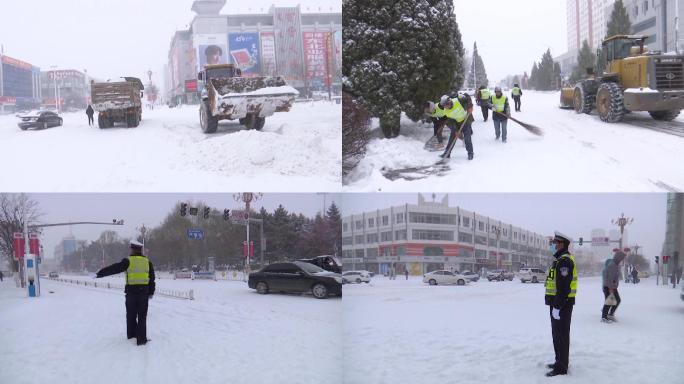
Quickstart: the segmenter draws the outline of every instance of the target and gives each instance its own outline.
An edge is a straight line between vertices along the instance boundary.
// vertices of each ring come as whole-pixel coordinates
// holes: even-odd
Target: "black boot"
[[[555,368],[553,370],[547,373],[546,374],[547,377],[551,377],[559,375],[566,375],[567,373],[566,371],[562,371]]]
[[[470,153],[472,154],[468,154],[468,160],[473,160],[474,156],[474,154]]]
[[[547,364],[547,366],[546,364],[547,368],[551,369],[555,369],[556,368],[556,364],[554,363],[550,364]]]

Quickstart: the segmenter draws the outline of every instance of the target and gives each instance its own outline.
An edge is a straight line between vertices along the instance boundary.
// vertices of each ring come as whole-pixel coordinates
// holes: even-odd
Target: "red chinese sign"
[[[303,34],[305,59],[306,65],[306,75],[307,79],[319,79],[327,82],[328,74],[328,52],[329,33],[321,32],[305,32]]]

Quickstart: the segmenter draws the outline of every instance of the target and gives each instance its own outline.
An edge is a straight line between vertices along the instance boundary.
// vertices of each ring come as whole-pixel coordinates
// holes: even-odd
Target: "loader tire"
[[[255,117],[254,125],[254,129],[259,131],[262,130],[265,124],[265,117]]]
[[[573,96],[573,107],[576,113],[590,114],[593,108],[595,101],[595,95],[589,94],[583,84],[579,83],[575,88]]]
[[[680,110],[665,110],[663,111],[649,111],[649,113],[653,119],[661,121],[671,121],[675,119],[680,114]]]
[[[608,123],[615,123],[621,121],[625,113],[623,92],[621,88],[617,83],[611,82],[600,84],[596,98],[596,105],[598,114],[601,120]]]
[[[208,134],[215,133],[218,127],[218,118],[212,115],[208,104],[205,102],[201,104],[200,111],[200,119],[201,127],[203,132]]]

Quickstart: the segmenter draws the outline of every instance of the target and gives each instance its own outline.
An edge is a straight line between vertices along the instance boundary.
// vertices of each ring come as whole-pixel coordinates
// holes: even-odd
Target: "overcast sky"
[[[561,55],[567,51],[566,0],[525,0],[521,1],[499,0],[480,0],[474,1],[454,0],[456,18],[461,32],[464,45],[472,55],[473,43],[477,41],[478,53],[483,59],[490,83],[499,81],[508,75],[521,74],[525,71],[530,72],[534,61],[539,62],[543,53],[550,48],[554,57]]]
[[[66,236],[72,234],[79,240],[97,240],[104,230],[114,230],[122,237],[133,237],[136,233],[136,227],[141,227],[143,223],[148,227],[158,226],[179,200],[191,203],[201,201],[216,209],[244,209],[244,203],[235,201],[231,192],[225,194],[30,194],[31,198],[38,202],[41,210],[44,214],[41,218],[41,223],[52,223],[84,221],[110,222],[114,219],[124,219],[125,226],[107,226],[85,225],[45,228],[41,237],[41,241],[47,256],[51,258],[55,246]],[[272,213],[280,203],[290,212],[301,213],[312,218],[323,209],[324,197],[327,207],[335,200],[339,206],[339,194],[281,194],[265,193],[261,200],[252,203],[252,207],[258,210],[263,206]]]
[[[663,193],[637,194],[619,193],[615,194],[533,194],[511,193],[507,194],[471,193],[449,194],[449,203],[452,208],[456,206],[542,234],[551,236],[556,229],[576,239],[580,237],[589,240],[593,229],[601,228],[607,230],[619,228],[611,224],[611,219],[616,219],[623,213],[628,217],[634,218],[633,224],[627,226],[629,245],[637,244],[643,247],[643,253],[650,260],[654,256],[660,254],[665,236],[667,195]],[[417,204],[418,194],[393,193],[371,194],[359,194],[347,193],[342,195],[342,215],[346,216],[408,203]],[[430,192],[423,195],[429,201],[433,201]],[[445,194],[436,194],[436,201],[440,201]]]
[[[87,70],[90,75],[104,80],[133,75],[147,79],[147,71],[151,69],[156,82],[163,85],[163,66],[168,60],[168,51],[173,34],[178,30],[187,29],[194,16],[191,10],[193,0],[1,0],[0,5],[0,44],[4,45],[4,51],[6,55],[25,61],[46,70],[55,65],[63,69]],[[319,6],[322,12],[329,12],[331,7],[341,13],[341,0],[251,0],[247,1],[229,0],[223,10],[222,14],[267,12],[271,4],[286,6],[301,4],[303,12],[318,12]]]

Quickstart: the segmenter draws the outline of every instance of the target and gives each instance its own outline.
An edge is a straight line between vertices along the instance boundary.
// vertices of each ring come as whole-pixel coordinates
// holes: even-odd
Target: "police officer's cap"
[[[131,240],[130,243],[130,247],[133,248],[142,248],[143,246],[143,244],[136,240]]]
[[[558,231],[555,231],[554,233],[554,237],[553,241],[558,241],[570,243],[572,242],[572,238]]]

